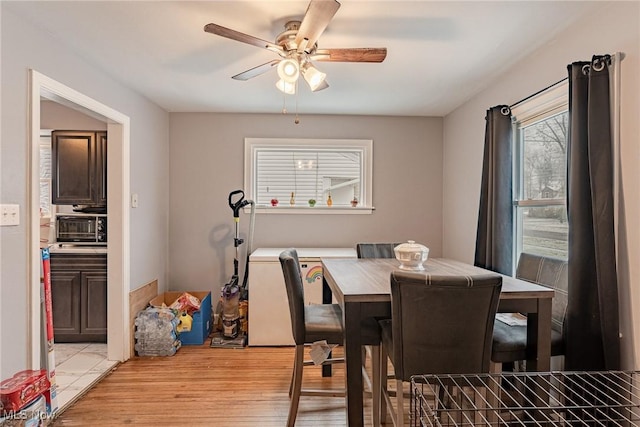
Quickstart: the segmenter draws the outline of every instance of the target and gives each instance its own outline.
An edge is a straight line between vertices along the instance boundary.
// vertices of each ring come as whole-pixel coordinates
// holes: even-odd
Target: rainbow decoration
[[[312,283],[319,279],[322,280],[322,268],[320,265],[316,265],[308,270],[305,278],[308,283]]]

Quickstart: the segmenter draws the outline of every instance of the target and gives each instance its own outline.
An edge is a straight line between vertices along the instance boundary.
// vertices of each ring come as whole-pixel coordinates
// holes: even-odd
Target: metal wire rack
[[[411,426],[626,426],[640,426],[640,371],[604,371],[600,372],[574,372],[514,373],[465,375],[420,375],[412,377],[410,412]]]

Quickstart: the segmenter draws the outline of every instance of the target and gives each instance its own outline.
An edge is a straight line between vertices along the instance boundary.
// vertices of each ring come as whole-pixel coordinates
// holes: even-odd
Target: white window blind
[[[352,201],[357,199],[359,207],[371,207],[371,162],[372,140],[318,140],[296,139],[269,139],[247,138],[245,142],[245,190],[258,206],[271,206],[271,200],[278,199],[278,207],[307,207],[310,199],[315,200],[318,207],[352,207]],[[294,205],[290,204],[293,192]],[[329,194],[332,200],[328,204]]]

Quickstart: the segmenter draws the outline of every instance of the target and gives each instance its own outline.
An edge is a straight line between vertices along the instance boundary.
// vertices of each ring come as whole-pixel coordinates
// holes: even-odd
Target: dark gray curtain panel
[[[487,109],[483,167],[474,265],[508,275],[512,274],[513,264],[512,260],[513,228],[512,183],[512,126],[510,110],[508,106],[498,106]]]
[[[569,227],[568,302],[565,336],[566,349],[565,370],[610,370],[620,369],[620,353],[618,295],[615,253],[612,138],[610,129],[609,56],[594,56],[591,62],[577,62],[569,65],[569,116],[568,169],[567,175],[568,189],[567,203]]]

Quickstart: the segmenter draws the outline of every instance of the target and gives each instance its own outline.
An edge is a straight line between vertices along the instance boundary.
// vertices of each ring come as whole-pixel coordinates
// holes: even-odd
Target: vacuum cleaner
[[[251,200],[246,200],[243,190],[235,190],[230,193],[228,199],[229,205],[233,212],[235,226],[234,245],[235,249],[234,268],[234,272],[229,282],[224,285],[221,290],[222,302],[222,334],[225,339],[234,339],[238,337],[241,331],[240,301],[244,301],[248,300],[247,282],[248,281],[249,259],[253,235],[255,215],[255,203]],[[240,217],[240,210],[248,205],[251,205],[250,220],[250,224],[246,255],[246,261],[243,280],[241,285],[239,281],[239,248],[245,241],[239,237]]]

